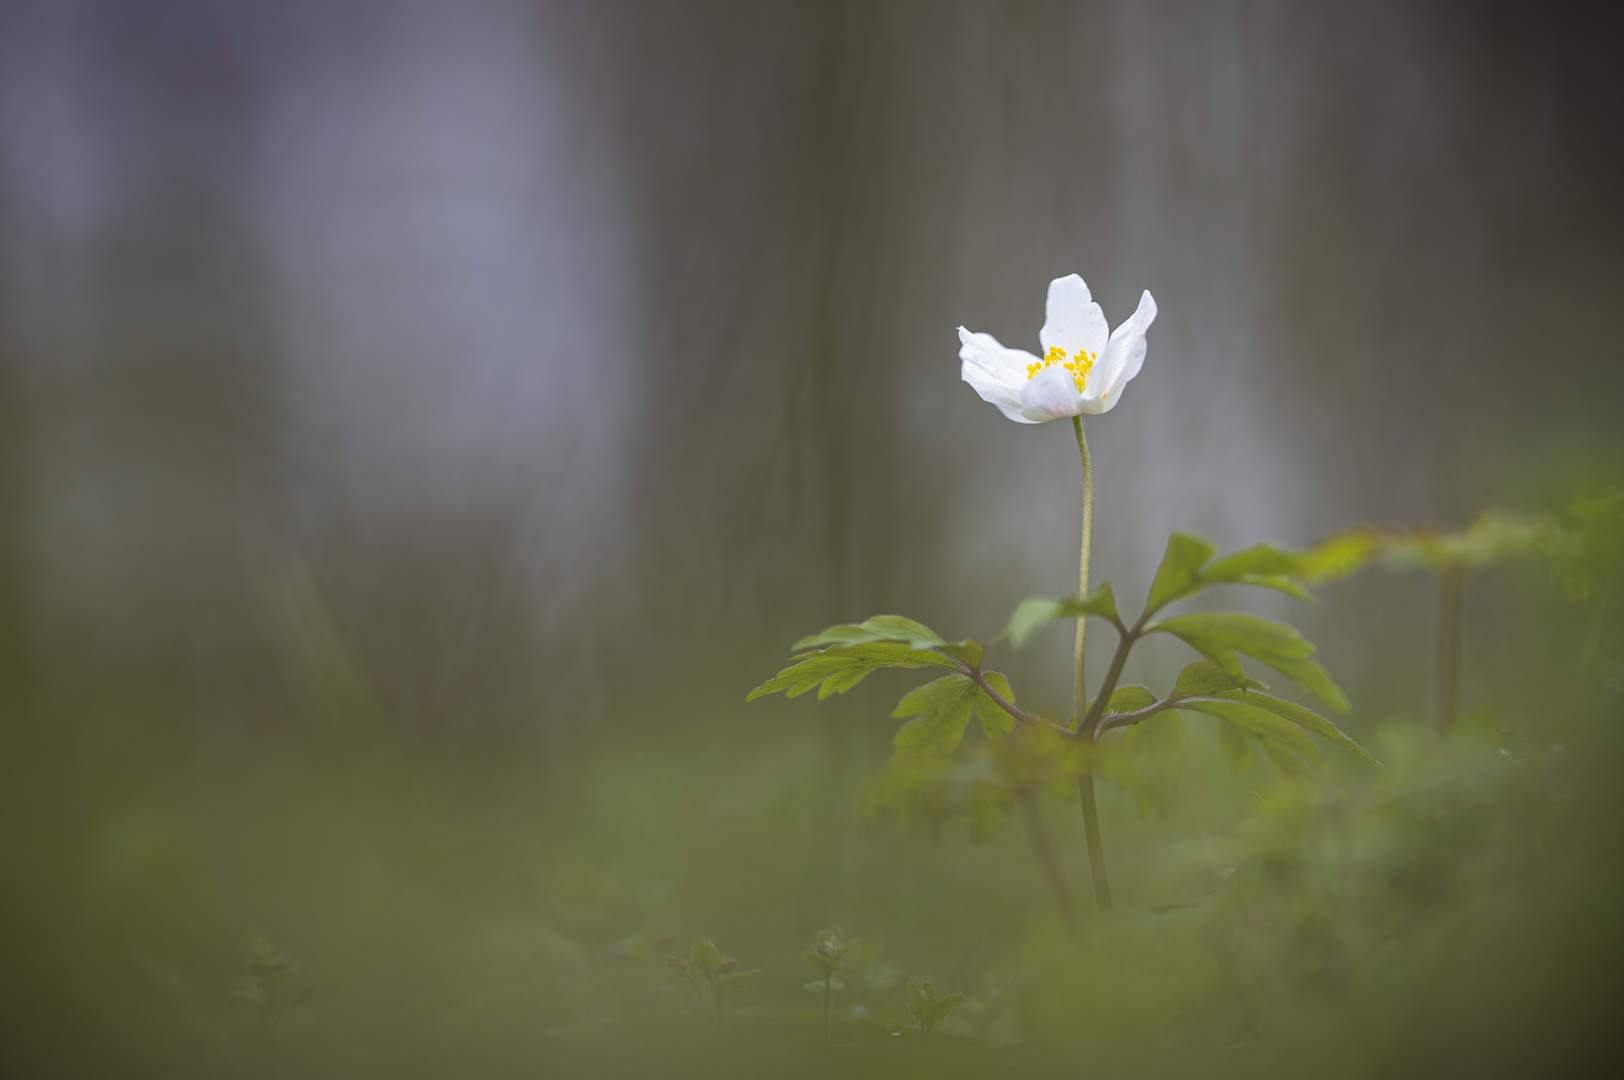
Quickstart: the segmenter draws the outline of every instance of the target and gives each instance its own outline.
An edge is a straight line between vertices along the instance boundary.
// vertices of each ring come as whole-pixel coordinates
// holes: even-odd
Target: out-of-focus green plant
[[[723,956],[710,937],[695,938],[690,950],[690,959],[686,961],[674,956],[667,959],[667,966],[676,976],[686,979],[693,988],[703,1010],[716,1024],[725,1022],[725,999],[727,991],[740,987],[762,973],[760,969],[740,970],[738,958]]]
[[[309,1001],[313,993],[312,988],[301,980],[303,965],[264,936],[252,939],[248,949],[245,972],[233,987],[233,996],[251,1005],[258,1019],[260,1029],[267,1040],[275,1040],[291,1028],[301,1025],[298,1010]]]
[[[834,991],[846,989],[836,974],[841,970],[842,960],[858,943],[854,940],[844,940],[839,926],[833,926],[819,933],[812,949],[802,953],[802,958],[819,973],[820,978],[804,984],[807,991],[822,994],[822,1012],[823,1038],[827,1042],[832,1040],[832,1004]]]
[[[1313,585],[1341,579],[1370,564],[1396,571],[1424,569],[1440,579],[1434,665],[1433,724],[1440,734],[1449,732],[1459,711],[1464,595],[1467,575],[1490,565],[1514,558],[1533,559],[1554,565],[1562,573],[1569,599],[1595,603],[1583,666],[1590,667],[1600,652],[1616,612],[1619,581],[1624,574],[1624,491],[1575,502],[1559,515],[1518,516],[1495,512],[1484,513],[1465,529],[1454,531],[1412,526],[1357,527],[1332,536],[1295,555],[1294,578]]]
[[[955,994],[938,997],[936,989],[930,981],[919,983],[908,982],[907,987],[909,1013],[917,1020],[919,1032],[923,1041],[928,1044],[930,1036],[936,1025],[963,1004],[963,995]]]

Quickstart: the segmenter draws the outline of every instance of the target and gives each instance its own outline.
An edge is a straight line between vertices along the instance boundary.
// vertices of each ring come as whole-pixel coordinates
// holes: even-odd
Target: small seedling
[[[806,990],[823,996],[823,1037],[826,1043],[832,1041],[832,993],[846,988],[837,976],[843,957],[858,943],[854,940],[848,941],[843,940],[840,928],[835,926],[818,933],[813,949],[802,953],[802,958],[820,974],[820,978],[804,984]]]
[[[699,937],[692,943],[688,962],[674,956],[667,959],[667,966],[677,977],[686,979],[694,989],[703,1011],[715,1022],[722,1023],[725,1019],[724,1000],[727,991],[742,985],[761,973],[760,969],[738,970],[739,962],[736,958],[724,957],[709,937]],[[701,988],[701,979],[709,992]]]
[[[264,936],[254,938],[249,947],[245,973],[234,985],[233,996],[254,1006],[264,1033],[268,1039],[274,1039],[288,1027],[291,1013],[310,999],[313,990],[298,979],[303,966]]]
[[[916,984],[911,982],[907,984],[908,1004],[910,1012],[918,1022],[921,1038],[927,1044],[934,1027],[962,1004],[964,996],[956,994],[938,998],[934,985],[928,981]]]

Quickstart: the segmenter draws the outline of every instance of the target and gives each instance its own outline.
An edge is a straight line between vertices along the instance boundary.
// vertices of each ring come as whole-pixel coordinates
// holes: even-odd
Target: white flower
[[[1157,305],[1147,289],[1134,314],[1107,337],[1107,322],[1083,279],[1075,274],[1053,280],[1048,289],[1046,320],[1038,337],[1047,354],[1041,359],[1023,350],[1004,348],[993,336],[960,328],[962,376],[983,399],[997,406],[1009,419],[1023,423],[1039,423],[1063,417],[1107,412],[1117,404],[1126,384],[1140,371],[1146,351],[1145,333],[1157,315]]]

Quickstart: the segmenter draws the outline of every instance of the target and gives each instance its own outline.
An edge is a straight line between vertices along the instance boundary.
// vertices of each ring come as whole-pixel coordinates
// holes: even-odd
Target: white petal
[[[1107,341],[1108,326],[1100,306],[1092,301],[1090,290],[1080,276],[1074,274],[1051,281],[1046,304],[1046,321],[1040,333],[1040,341],[1045,351],[1055,346],[1065,350],[1069,359],[1082,350],[1096,355],[1104,349]]]
[[[1146,353],[1145,333],[1157,316],[1157,305],[1148,290],[1143,293],[1139,306],[1133,315],[1112,333],[1102,356],[1089,381],[1101,388],[1102,412],[1114,407],[1128,381],[1139,373]]]
[[[1021,392],[1026,382],[1027,365],[1037,362],[1037,358],[1022,350],[1006,349],[990,334],[974,334],[960,326],[961,349],[960,353],[962,378],[986,401],[995,405],[1010,419],[1023,423],[1034,423],[1021,414]]]
[[[1022,389],[1020,398],[1022,415],[1030,422],[1040,422],[1077,415],[1082,409],[1082,397],[1076,389],[1074,377],[1070,371],[1060,366],[1051,366],[1038,373]]]

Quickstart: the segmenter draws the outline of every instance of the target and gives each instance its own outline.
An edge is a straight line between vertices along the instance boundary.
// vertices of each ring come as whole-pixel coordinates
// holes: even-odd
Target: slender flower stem
[[[1112,906],[1100,835],[1092,763],[1078,774],[1078,789],[1084,817],[1085,833],[1096,900],[1100,911],[1110,910]],[[1073,424],[1083,468],[1083,511],[1078,594],[1088,594],[1092,523],[1093,481],[1091,460],[1080,416],[1075,416]],[[1077,623],[1074,658],[1074,687],[1077,723],[1076,737],[1092,741],[1094,733],[1084,727],[1087,699],[1085,680],[1085,640],[1087,616],[1080,616]]]
[[[1092,466],[1088,447],[1080,416],[1073,416],[1073,424],[1083,468],[1083,508],[1078,595],[1083,596],[1089,592],[1093,489]],[[1084,651],[1087,617],[1081,615],[1077,621],[1074,658],[1074,686],[1077,718],[1080,723],[1085,711],[1087,701],[1084,677]]]

